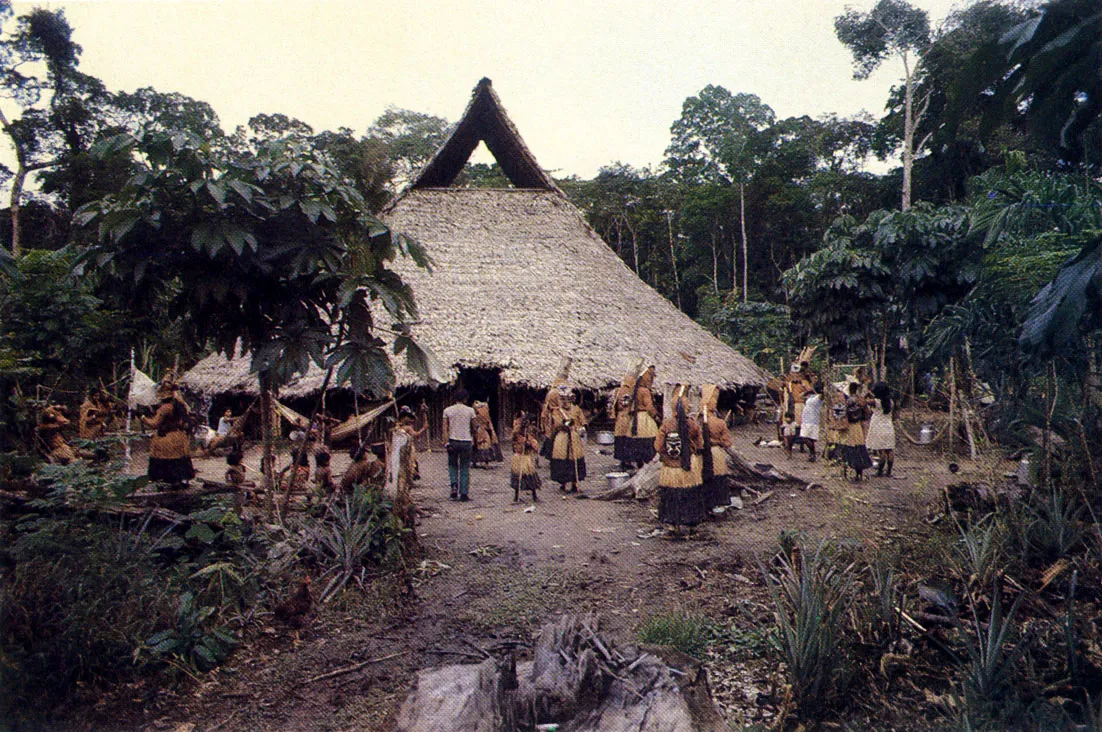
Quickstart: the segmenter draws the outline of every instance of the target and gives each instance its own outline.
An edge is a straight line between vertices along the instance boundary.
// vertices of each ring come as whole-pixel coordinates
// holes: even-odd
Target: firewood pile
[[[505,658],[488,658],[478,664],[454,665],[420,672],[416,686],[400,711],[397,729],[406,732],[426,732],[445,728],[459,732],[496,732],[508,730],[536,730],[538,725],[556,725],[559,731],[598,730],[613,732],[718,732],[727,728],[711,697],[704,668],[688,657],[670,650],[617,644],[599,631],[598,619],[594,615],[564,617],[541,628],[531,660],[518,663],[513,651]]]

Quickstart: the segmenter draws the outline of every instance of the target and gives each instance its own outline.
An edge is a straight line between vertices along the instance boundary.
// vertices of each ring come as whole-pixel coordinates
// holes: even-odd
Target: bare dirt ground
[[[924,542],[931,532],[925,518],[940,511],[942,487],[953,481],[989,478],[1010,468],[1008,463],[959,460],[961,472],[952,476],[946,458],[932,448],[900,444],[893,478],[871,478],[857,485],[843,480],[838,467],[751,443],[773,428],[754,426],[735,430],[736,449],[752,463],[771,463],[801,478],[810,487],[775,490],[760,502],[705,524],[688,542],[646,537],[657,526],[652,504],[632,501],[608,502],[565,497],[545,477],[539,503],[513,502],[506,465],[472,470],[471,503],[449,502],[445,456],[438,451],[420,455],[422,479],[413,493],[421,516],[417,529],[425,559],[414,571],[413,593],[388,577],[375,580],[364,592],[353,590],[323,608],[297,641],[282,630],[255,630],[227,664],[175,696],[155,689],[135,688],[130,703],[140,702],[140,711],[121,713],[106,703],[90,726],[101,729],[192,730],[388,730],[419,669],[445,664],[480,661],[483,653],[515,647],[522,658],[534,630],[561,612],[599,612],[604,627],[627,641],[647,615],[679,608],[740,625],[746,649],[736,663],[725,662],[723,679],[713,677],[713,691],[734,727],[770,718],[778,674],[775,661],[763,654],[758,632],[773,622],[757,562],[772,555],[781,531],[804,531],[809,538],[849,539],[901,550]],[[590,477],[582,486],[592,493],[605,486],[604,474],[615,469],[612,458],[589,446]],[[225,463],[214,459],[197,463],[205,477],[220,479]],[[317,677],[358,664],[363,667],[324,678]],[[335,473],[343,469],[347,456],[334,458]]]

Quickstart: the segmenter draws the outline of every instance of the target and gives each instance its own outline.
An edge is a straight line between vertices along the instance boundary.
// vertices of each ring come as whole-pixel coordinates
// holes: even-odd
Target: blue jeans
[[[448,465],[451,490],[453,494],[458,493],[459,497],[467,497],[469,487],[469,472],[473,444],[469,441],[449,440],[447,448],[448,458]]]

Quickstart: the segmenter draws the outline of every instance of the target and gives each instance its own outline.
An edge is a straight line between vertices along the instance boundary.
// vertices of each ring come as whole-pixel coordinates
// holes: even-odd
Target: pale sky
[[[881,113],[891,84],[903,74],[900,65],[890,61],[868,81],[853,81],[850,54],[834,37],[833,18],[849,6],[868,10],[874,0],[616,0],[388,1],[192,0],[87,0],[13,4],[17,15],[37,5],[64,10],[83,49],[81,70],[101,78],[110,89],[130,91],[145,86],[182,93],[213,105],[227,133],[255,114],[277,112],[301,119],[319,131],[346,126],[359,134],[390,105],[458,120],[478,79],[487,76],[540,164],[555,174],[592,177],[602,165],[620,161],[640,167],[660,163],[684,99],[710,84],[759,95],[780,116]],[[955,6],[954,0],[910,0],[938,22]]]

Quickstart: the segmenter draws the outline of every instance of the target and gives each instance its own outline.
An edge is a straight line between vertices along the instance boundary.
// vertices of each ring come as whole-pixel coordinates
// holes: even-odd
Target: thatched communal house
[[[636,276],[602,240],[533,157],[507,115],[487,78],[478,83],[465,113],[444,145],[382,217],[394,230],[418,239],[435,262],[431,274],[405,259],[392,265],[413,288],[421,317],[413,335],[436,356],[454,385],[457,379],[477,396],[488,398],[499,422],[508,424],[516,404],[532,405],[555,377],[564,356],[571,356],[570,381],[582,390],[595,391],[618,383],[625,370],[640,360],[656,365],[658,383],[716,383],[728,390],[763,386],[769,376],[746,357],[716,339]],[[228,360],[215,354],[184,376],[185,385],[195,391],[255,393],[257,387],[245,357]],[[451,188],[479,141],[485,142],[514,187],[499,189]],[[283,389],[282,396],[300,397],[320,389],[322,374],[315,371]],[[401,364],[395,363],[399,390],[425,386]],[[434,390],[438,409],[451,389]]]

